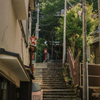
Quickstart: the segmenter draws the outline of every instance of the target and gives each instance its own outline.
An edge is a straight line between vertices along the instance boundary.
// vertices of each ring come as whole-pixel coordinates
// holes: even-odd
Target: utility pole
[[[99,58],[100,56],[100,0],[98,0],[98,12],[99,16],[98,14],[99,18]]]
[[[36,37],[38,40],[39,36],[39,2],[38,0],[37,9],[37,17],[36,30]]]
[[[64,28],[63,41],[63,56],[62,67],[64,67],[66,58],[66,20],[67,8],[67,0],[65,0],[65,4],[64,15]]]
[[[52,35],[52,49],[51,53],[52,57],[51,57],[53,60],[53,32]]]
[[[88,74],[87,76],[88,72],[87,59],[87,51],[86,38],[87,29],[86,28],[86,0],[82,0],[83,14],[83,100],[89,100],[88,95]]]
[[[39,38],[39,10],[40,12],[39,7],[39,0],[38,0],[37,9],[37,19],[36,28],[36,32],[35,36],[38,40]],[[36,61],[36,51],[35,53],[35,63]],[[37,41],[36,44],[37,46]]]

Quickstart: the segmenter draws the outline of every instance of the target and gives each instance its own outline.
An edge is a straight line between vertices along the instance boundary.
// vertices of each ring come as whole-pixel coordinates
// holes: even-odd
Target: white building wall
[[[22,34],[21,28],[19,24],[19,21],[18,20],[13,6],[14,6],[12,2],[12,0],[0,0],[0,48],[4,48],[7,52],[8,51],[20,54],[21,57],[25,65],[29,66],[29,50],[28,52],[29,48],[27,47],[26,49],[26,44],[24,38]],[[28,14],[28,0],[24,0],[26,1],[26,6],[27,12]]]
[[[30,46],[26,47],[25,39],[24,35],[27,36],[24,34],[26,33],[26,34],[30,35],[28,34],[31,32],[27,33],[25,32],[25,30],[26,32],[26,25],[25,21],[26,23],[25,19],[23,19],[24,21],[23,25],[22,23],[24,29],[24,33],[22,33],[22,25],[21,27],[17,14],[16,16],[16,11],[14,5],[12,1],[15,1],[13,0],[0,0],[0,48],[4,48],[7,51],[19,54],[24,64],[25,65],[29,66],[30,62],[29,47]],[[0,74],[2,74],[1,72],[5,73],[6,74],[5,78],[7,75],[7,78],[11,79],[16,86],[20,87],[20,81],[17,77],[17,76],[14,75],[8,67],[6,67],[8,68],[4,67],[3,63],[2,66],[0,63]],[[28,8],[29,0],[25,0],[26,9],[25,13],[26,11],[28,16]],[[28,41],[27,44],[29,41],[28,39]]]

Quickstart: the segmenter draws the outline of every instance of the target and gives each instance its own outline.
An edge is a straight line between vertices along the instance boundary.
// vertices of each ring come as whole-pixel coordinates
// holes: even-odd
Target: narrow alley
[[[0,0],[0,100],[100,100],[100,0]]]

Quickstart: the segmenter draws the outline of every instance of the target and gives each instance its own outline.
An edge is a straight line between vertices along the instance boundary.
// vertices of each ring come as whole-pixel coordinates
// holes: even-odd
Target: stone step
[[[62,73],[62,70],[58,70],[54,69],[52,70],[48,70],[36,71],[38,72],[34,71],[34,73],[42,73],[42,72],[46,73],[50,72],[55,73]],[[61,72],[56,72],[56,71],[60,71]]]
[[[49,72],[43,72],[37,73],[39,72],[35,73],[34,72],[34,76],[46,76],[44,75],[51,76],[63,76],[62,72],[59,72],[55,73],[57,72],[53,72],[47,71]]]
[[[72,89],[42,89],[43,92],[74,92],[74,89],[70,88]]]
[[[48,75],[44,76],[38,75],[40,76],[35,76],[35,78],[48,78],[46,77],[51,78],[63,78],[64,79],[62,75]]]
[[[58,83],[58,84],[62,81],[62,84],[66,84],[64,80],[41,80],[37,80],[37,82],[41,82],[40,81],[45,84],[48,83],[46,84],[51,84],[49,83],[54,84],[52,83],[56,84]]]
[[[61,71],[58,73],[61,73],[63,69],[62,68],[58,69],[60,68],[53,68],[55,69],[51,68],[47,68],[49,69],[43,69],[39,70],[39,69],[34,71],[39,72],[50,72],[48,71],[53,72]]]
[[[60,68],[56,68],[58,67],[54,68],[42,69],[42,71],[50,71],[48,70],[53,71],[62,71],[64,69]],[[37,71],[39,70],[38,68]]]
[[[48,62],[47,67],[60,67],[61,69],[62,65],[61,63],[49,63]]]
[[[40,85],[40,86],[44,87],[42,86],[48,87],[46,86],[51,87],[63,87],[67,88],[69,87],[65,84],[44,84]]]
[[[41,66],[44,64],[40,65],[42,64],[37,64],[37,66],[35,68],[35,72],[34,74],[35,78],[34,82],[39,82],[39,84],[43,92],[43,94],[42,92],[43,96],[42,100],[78,100],[77,98],[74,90],[73,87],[68,87],[70,86],[66,85],[66,83],[63,77],[62,73],[63,67],[62,69],[62,64],[58,62],[57,63],[55,62],[51,63],[50,61],[50,63],[46,63],[46,65],[45,66]]]
[[[64,80],[49,80],[51,79],[46,80],[42,80],[38,79],[39,80],[35,80],[32,82],[40,82],[44,84],[54,84],[52,83],[57,84],[57,83],[60,84],[66,84]]]
[[[59,64],[48,64],[47,67],[50,68],[61,68],[63,67]]]
[[[45,77],[46,76],[50,76],[48,75],[53,76],[62,76],[62,73],[57,73],[51,72],[53,73],[49,72],[45,73],[46,72],[43,72],[39,73],[34,73],[34,76],[41,76],[41,75]]]
[[[64,69],[60,68],[56,68],[58,67],[54,68],[46,68],[48,69],[44,68],[46,69],[39,68],[35,68],[34,71],[35,72],[41,72],[46,71],[46,72],[50,70],[51,71],[62,71]]]
[[[45,80],[43,81],[52,80],[56,80],[54,81],[58,80],[62,80],[63,81],[65,79],[58,77],[53,77],[55,78],[49,77],[42,77],[36,78],[35,76],[35,80]]]
[[[35,79],[35,80],[42,79],[60,79],[64,80],[64,78],[62,77],[55,77],[57,76],[53,77],[49,76],[50,77],[46,76],[48,77],[44,76],[46,77],[35,77],[34,75]]]
[[[53,79],[54,83],[56,81],[63,81],[64,83],[64,79],[63,78],[55,77],[54,78],[50,77],[45,77],[41,78],[35,78],[35,80],[41,80],[48,81],[52,81]]]
[[[58,67],[52,66],[51,67],[43,68],[35,68],[35,71],[39,71],[46,70],[55,70],[53,69],[59,70],[63,70],[63,68],[56,66]]]
[[[76,95],[74,91],[66,92],[68,91],[50,91],[48,92],[43,92],[43,95]]]
[[[63,76],[62,73],[52,73],[46,72],[48,73],[43,73],[42,76],[45,76],[43,77],[48,76],[50,75],[51,76],[57,76],[62,77]],[[37,73],[38,76],[40,74],[38,73]],[[36,74],[35,74],[35,75],[36,75]]]
[[[43,98],[77,98],[76,95],[43,95]]]
[[[67,84],[63,83],[58,82],[60,83],[56,82],[55,83],[53,82],[48,82],[36,81],[32,81],[35,82],[39,83],[39,85],[56,85],[54,84],[58,85],[62,85],[62,84],[66,85]]]
[[[51,78],[53,79],[47,78],[43,79],[45,78],[41,79],[43,78],[37,78],[39,79],[34,79],[38,81],[41,80],[44,82],[45,82],[49,81],[48,82],[52,81],[57,82],[55,81],[59,82],[61,81],[64,82],[66,81],[63,79],[57,78],[59,79],[55,79]]]
[[[65,86],[40,86],[42,90],[43,89],[67,89],[67,87]]]
[[[70,87],[66,87],[62,86],[64,87],[60,87],[58,88],[57,86],[53,86],[49,87],[51,86],[46,87],[48,86],[43,87],[45,86],[40,86],[42,90],[43,89],[74,89]]]
[[[51,77],[44,77],[40,79],[45,80],[55,80],[53,81],[58,80],[63,80],[61,81],[65,80],[61,77],[53,77],[55,78]]]
[[[59,84],[62,85],[62,84],[66,85],[66,83],[60,82],[58,84],[57,80],[56,82],[50,81],[51,82],[46,81],[48,82],[41,81],[41,84],[45,84],[43,85],[50,84],[57,84],[55,85]]]
[[[44,72],[49,72],[58,73],[62,73],[62,70],[58,69],[47,69],[49,70],[46,69],[41,71]],[[59,71],[61,72],[58,72]]]
[[[63,78],[64,80],[63,75],[56,75],[58,74],[52,75],[48,74],[40,76],[42,75],[40,74],[34,74],[34,77],[37,78],[46,78],[44,77],[48,78],[46,77],[57,78],[55,77],[59,78]]]
[[[63,73],[61,72],[55,72],[58,70],[43,70],[45,71],[41,71],[35,72],[36,75],[36,73],[44,75],[42,74],[48,74],[48,75],[50,74],[48,73],[57,74],[61,75]]]
[[[43,98],[43,100],[80,100],[75,97],[72,97],[70,98]]]

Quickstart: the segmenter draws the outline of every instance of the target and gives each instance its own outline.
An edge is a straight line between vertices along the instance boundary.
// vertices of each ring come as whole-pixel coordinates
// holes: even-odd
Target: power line
[[[76,3],[78,3],[76,1],[72,0],[70,1],[72,1]]]
[[[49,17],[55,15],[55,12],[58,12],[56,11],[54,12],[52,14],[52,12],[48,14],[44,15],[43,14],[43,18]],[[36,19],[36,16],[35,16],[31,18],[33,19],[32,20]],[[61,8],[58,10],[59,11],[64,8]],[[41,18],[42,18],[42,17],[41,16]]]
[[[49,13],[48,13],[45,15],[43,16],[51,16],[56,14],[54,13],[60,10],[64,8],[62,7],[60,7],[60,8],[53,12]],[[41,13],[40,12],[40,14],[41,14]]]
[[[62,7],[57,10],[57,11],[46,14],[45,16],[45,14],[43,15],[46,19],[46,17],[55,15],[55,12],[59,11],[60,10],[64,8]],[[77,11],[80,11],[78,10],[71,4],[69,0],[68,1],[69,5]],[[74,1],[76,0],[72,0],[73,2],[80,3],[82,1],[78,2]],[[32,19],[34,19],[33,17]]]
[[[79,2],[74,1],[76,0],[70,0],[76,3],[80,3],[82,1],[80,0],[79,1]]]
[[[57,18],[56,20],[55,20],[48,24],[40,24],[40,26],[48,26],[52,24],[54,22],[58,20]]]
[[[72,9],[73,8],[77,11],[80,19],[81,19],[81,17],[82,11],[77,10],[69,1],[69,0],[66,1],[71,5]]]
[[[48,26],[52,24],[54,22],[58,20],[57,18],[56,20],[55,20],[48,24],[40,24],[40,26]],[[73,8],[78,12],[80,11],[76,9],[69,1],[69,0],[66,1],[71,5],[72,9]]]
[[[44,30],[40,30],[43,31],[50,32],[51,34],[51,31]]]
[[[43,15],[45,19],[46,17],[55,15],[56,12],[57,14],[57,12],[62,10],[64,8],[61,7],[60,9],[54,12],[49,13],[45,15],[44,13]]]
[[[72,8],[73,8],[78,12],[80,11],[78,10],[71,4],[69,0],[67,0],[67,1]]]
[[[49,15],[53,14],[54,13],[55,15],[55,12],[60,11],[58,10],[63,9],[63,7],[60,8],[55,11],[48,14]]]

